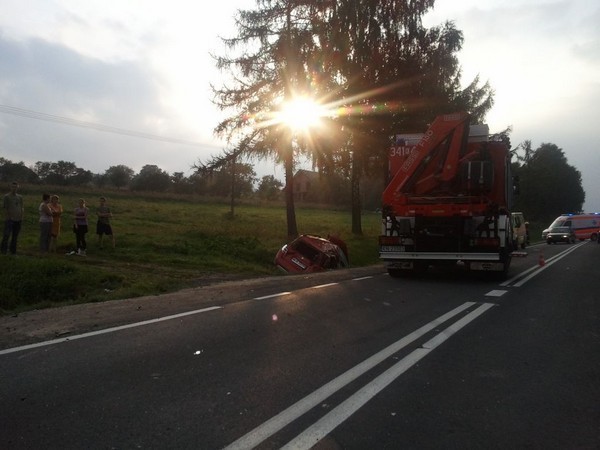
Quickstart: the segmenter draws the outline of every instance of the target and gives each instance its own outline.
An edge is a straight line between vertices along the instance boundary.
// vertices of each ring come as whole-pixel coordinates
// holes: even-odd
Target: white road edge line
[[[0,351],[0,355],[8,354],[55,344],[86,338],[118,331],[122,330],[151,324],[164,321],[171,320],[187,316],[211,311],[224,308],[221,306],[215,306],[201,309],[158,318],[110,328],[57,339],[50,340],[32,344],[1,350]]]
[[[282,292],[278,293],[265,296],[259,297],[255,297],[254,300],[261,300],[273,298],[281,296],[289,295],[292,293],[290,292]]]
[[[340,284],[336,282],[332,282],[332,283],[323,284],[321,285],[313,286],[312,289],[320,289],[336,285]]]
[[[485,303],[480,306],[435,336],[420,348],[415,350],[358,391],[287,444],[282,449],[292,450],[309,449],[316,445],[319,441],[347,419],[402,374],[426,356],[433,350],[466,325],[495,305]]]
[[[348,384],[405,347],[448,320],[468,309],[475,305],[475,302],[467,302],[432,321],[399,340],[345,372],[286,409],[249,432],[225,448],[227,450],[254,448],[287,425],[292,422]]]
[[[372,279],[374,277],[372,276],[363,276],[365,277],[353,278],[352,281],[360,281],[368,279]]]

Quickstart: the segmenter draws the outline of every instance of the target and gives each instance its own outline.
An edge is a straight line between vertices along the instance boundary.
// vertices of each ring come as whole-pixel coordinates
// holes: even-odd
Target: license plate
[[[474,261],[470,263],[470,269],[472,270],[491,271],[498,271],[503,270],[504,266],[502,263],[494,262],[480,262]]]
[[[381,246],[380,249],[381,252],[403,252],[405,251],[405,247],[403,246]]]

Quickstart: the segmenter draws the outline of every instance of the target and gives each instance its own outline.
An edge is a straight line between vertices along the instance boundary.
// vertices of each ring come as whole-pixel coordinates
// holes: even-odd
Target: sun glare
[[[296,131],[307,131],[308,129],[319,125],[321,119],[325,114],[324,108],[313,100],[304,97],[300,97],[286,103],[283,107],[282,107],[280,121]]]

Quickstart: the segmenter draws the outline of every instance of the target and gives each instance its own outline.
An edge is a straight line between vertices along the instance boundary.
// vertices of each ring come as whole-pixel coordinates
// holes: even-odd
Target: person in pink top
[[[57,243],[61,228],[61,217],[63,210],[63,208],[59,201],[59,195],[52,195],[50,202],[50,207],[52,211],[53,220],[51,233],[50,250],[55,253],[57,249]]]
[[[50,195],[45,193],[42,196],[42,201],[39,207],[40,242],[40,251],[44,253],[49,252],[50,248],[51,235],[53,220],[52,211],[49,205],[50,201]]]

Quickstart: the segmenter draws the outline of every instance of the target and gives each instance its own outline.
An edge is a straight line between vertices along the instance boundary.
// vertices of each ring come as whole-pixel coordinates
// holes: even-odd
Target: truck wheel
[[[506,251],[502,251],[500,261],[502,262],[503,266],[502,270],[498,272],[495,272],[495,278],[499,281],[503,281],[507,279],[510,266],[512,259],[510,252]]]

